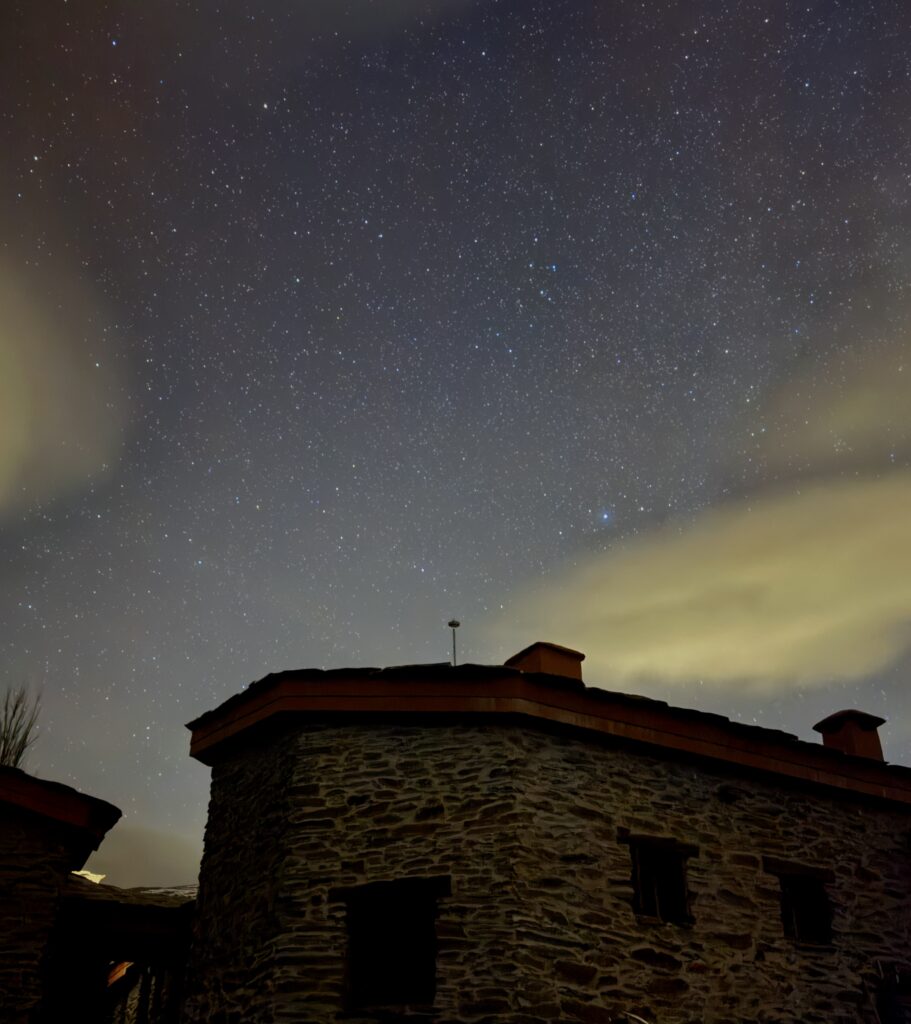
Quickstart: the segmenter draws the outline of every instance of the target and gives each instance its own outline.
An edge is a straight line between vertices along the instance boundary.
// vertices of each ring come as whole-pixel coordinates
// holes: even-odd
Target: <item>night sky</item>
[[[887,759],[911,763],[911,138],[911,12],[905,0],[680,0],[266,0],[153,4],[11,0],[0,16],[0,676],[43,693],[42,732],[27,767],[121,806],[125,817],[90,864],[118,884],[192,881],[201,843],[209,771],[188,758],[185,723],[271,670],[446,661],[451,617],[461,618],[460,659],[498,663],[537,638],[585,650],[585,680],[817,738],[809,726],[829,712],[856,705],[890,719],[882,731]]]

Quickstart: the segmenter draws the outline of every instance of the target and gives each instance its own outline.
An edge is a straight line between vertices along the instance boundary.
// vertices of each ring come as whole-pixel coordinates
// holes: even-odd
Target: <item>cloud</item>
[[[897,472],[883,479],[823,480],[790,493],[768,493],[710,511],[686,527],[667,526],[578,568],[569,568],[537,592],[518,600],[509,617],[521,623],[523,634],[575,646],[587,653],[587,675],[610,687],[639,687],[651,680],[680,685],[702,680],[705,684],[751,689],[754,693],[779,691],[793,685],[818,686],[834,680],[855,680],[888,667],[911,646],[911,472]]]
[[[822,367],[814,363],[793,374],[768,398],[760,417],[766,427],[760,453],[771,470],[787,469],[797,472],[818,474],[860,467],[868,470],[875,465],[888,466],[911,458],[911,343],[905,342],[876,348],[865,347],[846,351]]]
[[[88,870],[105,875],[105,883],[127,888],[138,886],[166,886],[190,884],[197,880],[201,855],[201,841],[141,826],[119,823],[107,836],[97,852],[91,856],[86,866]]]
[[[123,421],[117,401],[119,386],[103,336],[103,324],[97,300],[70,275],[49,271],[40,278],[36,270],[27,271],[0,264],[0,309],[4,310],[0,331],[0,518],[8,517],[33,503],[47,500],[85,486],[108,469],[120,446]]]
[[[575,646],[587,653],[587,676],[614,688],[683,687],[696,682],[758,695],[863,679],[889,668],[911,651],[911,345],[904,340],[841,350],[826,360],[817,357],[795,368],[754,407],[731,438],[728,468],[742,465],[744,433],[756,439],[750,455],[760,475],[750,496],[710,508],[684,524],[672,523],[617,543],[612,550],[558,571],[540,587],[519,597],[494,629],[502,640],[520,624],[522,645],[531,635]]]

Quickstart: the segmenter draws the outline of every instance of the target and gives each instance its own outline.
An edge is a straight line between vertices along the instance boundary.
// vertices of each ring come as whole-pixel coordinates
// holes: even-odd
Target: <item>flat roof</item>
[[[270,674],[189,723],[191,756],[211,766],[255,729],[272,720],[290,717],[312,721],[349,716],[353,719],[416,720],[466,718],[493,721],[511,719],[550,724],[615,741],[643,747],[666,756],[704,759],[739,769],[760,772],[801,783],[827,787],[845,794],[878,799],[911,807],[911,768],[842,753],[782,731],[734,722],[720,715],[670,705],[663,701],[592,687],[570,677],[522,671],[506,666],[436,663],[382,668],[307,669]]]

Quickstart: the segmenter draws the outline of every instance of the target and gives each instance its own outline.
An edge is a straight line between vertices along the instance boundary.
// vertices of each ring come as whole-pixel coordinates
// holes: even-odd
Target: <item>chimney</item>
[[[586,656],[582,653],[550,642],[536,642],[514,655],[505,662],[506,666],[525,672],[534,673],[543,673],[566,677],[582,681],[581,663]]]
[[[814,725],[813,729],[822,734],[824,746],[835,749],[847,754],[883,761],[883,753],[877,728],[884,723],[885,719],[854,709],[848,709],[833,714]]]

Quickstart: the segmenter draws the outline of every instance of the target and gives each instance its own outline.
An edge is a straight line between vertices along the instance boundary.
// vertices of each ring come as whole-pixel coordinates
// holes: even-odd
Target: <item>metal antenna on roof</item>
[[[452,631],[452,665],[455,667],[457,663],[456,650],[456,630],[460,625],[460,621],[453,619],[448,622],[448,626]]]

